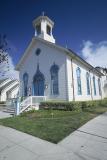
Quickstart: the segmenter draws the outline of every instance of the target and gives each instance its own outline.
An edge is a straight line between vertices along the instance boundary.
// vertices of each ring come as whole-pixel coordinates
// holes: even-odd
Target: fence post
[[[16,115],[19,115],[20,113],[20,107],[19,98],[17,98],[16,103]]]
[[[32,106],[32,99],[33,97],[31,95],[31,108]]]

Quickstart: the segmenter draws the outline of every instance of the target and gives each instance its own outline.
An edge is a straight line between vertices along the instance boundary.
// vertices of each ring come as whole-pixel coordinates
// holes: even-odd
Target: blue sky
[[[63,46],[67,46],[79,54],[83,56],[89,61],[90,57],[88,57],[93,55],[95,50],[95,54],[98,54],[98,50],[99,48],[102,52],[102,46],[103,48],[103,52],[105,52],[107,48],[107,1],[105,0],[0,0],[0,33],[2,34],[6,34],[9,42],[12,49],[11,50],[10,55],[12,58],[15,65],[18,61],[34,35],[34,29],[32,25],[32,21],[37,17],[44,11],[46,15],[50,17],[55,23],[53,33],[57,43]],[[106,61],[105,64],[106,66]]]

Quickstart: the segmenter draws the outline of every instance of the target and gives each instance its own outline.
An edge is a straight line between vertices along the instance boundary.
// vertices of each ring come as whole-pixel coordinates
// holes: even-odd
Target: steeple
[[[52,30],[54,25],[54,23],[51,19],[46,16],[44,16],[44,12],[43,11],[42,16],[40,16],[33,21],[33,26],[35,29],[35,36],[41,38],[50,42],[55,43],[55,40],[52,34]]]

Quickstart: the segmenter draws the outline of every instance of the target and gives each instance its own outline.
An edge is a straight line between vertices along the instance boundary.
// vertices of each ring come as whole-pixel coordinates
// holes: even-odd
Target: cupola
[[[51,19],[46,16],[42,15],[43,16],[40,16],[33,21],[33,26],[35,29],[35,36],[41,38],[50,42],[55,43],[55,40],[52,34],[52,30],[54,25],[54,23]]]

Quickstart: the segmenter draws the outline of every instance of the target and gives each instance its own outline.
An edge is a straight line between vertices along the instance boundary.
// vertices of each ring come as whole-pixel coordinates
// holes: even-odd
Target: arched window
[[[88,72],[86,72],[86,78],[87,90],[87,95],[90,95],[90,76]]]
[[[95,76],[93,76],[93,85],[94,91],[94,95],[96,95],[96,85],[95,80]]]
[[[101,82],[99,77],[98,80],[98,85],[99,91],[99,95],[101,95]]]
[[[24,91],[24,94],[25,98],[27,95],[27,91],[28,87],[27,89],[28,81],[28,74],[26,73],[24,73],[23,78]]]
[[[58,79],[58,74],[59,68],[55,63],[51,66],[50,70],[51,76],[51,94],[54,95],[58,95],[59,93]]]
[[[51,28],[48,24],[47,26],[47,34],[50,35],[51,35]]]
[[[78,91],[78,95],[82,95],[81,82],[81,71],[79,67],[76,69],[77,79],[77,83]]]

